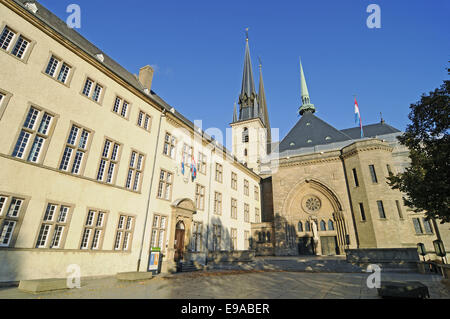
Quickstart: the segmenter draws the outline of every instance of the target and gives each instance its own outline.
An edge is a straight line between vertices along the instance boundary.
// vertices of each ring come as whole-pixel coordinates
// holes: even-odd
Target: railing
[[[423,261],[419,263],[419,268],[421,273],[439,274],[443,276],[443,278],[448,279],[450,278],[450,265],[444,264],[439,263],[431,261]]]

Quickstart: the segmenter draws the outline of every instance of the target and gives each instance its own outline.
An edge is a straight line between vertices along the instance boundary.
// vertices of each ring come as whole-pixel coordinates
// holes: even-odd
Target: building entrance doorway
[[[336,255],[338,254],[337,247],[337,240],[336,236],[321,236],[320,238],[322,251],[322,255],[325,256]]]
[[[175,237],[175,243],[174,241],[175,251],[174,258],[175,262],[179,262],[183,259],[184,247],[185,227],[184,223],[181,221],[179,221],[176,226]]]
[[[298,240],[298,251],[299,255],[314,255],[314,245],[313,238],[311,237],[299,237]]]

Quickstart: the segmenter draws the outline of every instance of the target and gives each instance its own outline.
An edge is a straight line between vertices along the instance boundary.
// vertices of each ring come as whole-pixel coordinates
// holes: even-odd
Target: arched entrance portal
[[[303,255],[331,255],[344,254],[348,229],[342,208],[341,202],[331,188],[316,180],[310,179],[301,181],[291,190],[286,199],[283,206],[283,218],[286,224],[295,225],[297,238],[297,245],[296,249],[298,254]]]

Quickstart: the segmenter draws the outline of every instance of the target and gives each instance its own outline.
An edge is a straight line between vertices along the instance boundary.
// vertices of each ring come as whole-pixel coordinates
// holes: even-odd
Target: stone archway
[[[296,225],[300,222],[315,225],[317,230],[298,232],[298,243],[309,243],[313,248],[312,252],[317,255],[344,254],[348,234],[347,227],[342,208],[342,202],[331,188],[321,181],[314,179],[307,179],[298,182],[291,190],[283,203],[281,215],[289,223]],[[333,228],[328,227],[329,221],[332,221]],[[322,228],[322,224],[325,224],[325,229]],[[300,252],[300,246],[298,250]]]
[[[172,209],[171,213],[170,234],[167,260],[171,267],[169,268],[176,268],[176,263],[184,260],[185,256],[185,252],[189,246],[189,242],[193,218],[193,215],[196,214],[196,210],[195,203],[190,199],[184,198],[174,201],[171,205]]]

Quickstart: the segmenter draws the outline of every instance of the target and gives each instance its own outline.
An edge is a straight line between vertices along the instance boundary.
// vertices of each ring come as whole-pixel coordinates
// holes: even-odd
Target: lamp
[[[433,243],[435,250],[437,256],[441,257],[444,264],[445,264],[444,258],[446,255],[445,249],[442,240],[437,240],[433,241]]]
[[[419,255],[423,256],[424,261],[425,261],[425,257],[426,253],[425,246],[423,243],[418,243],[417,246],[417,248]]]

